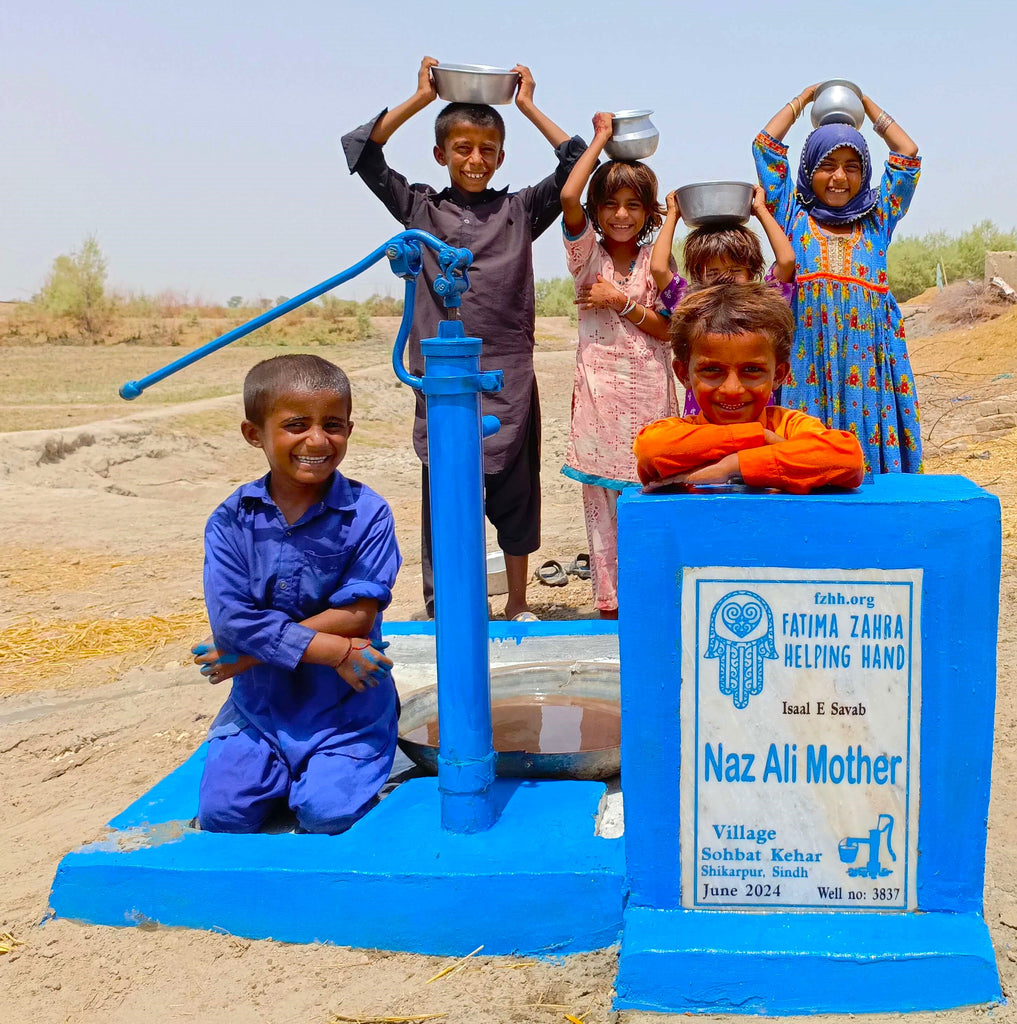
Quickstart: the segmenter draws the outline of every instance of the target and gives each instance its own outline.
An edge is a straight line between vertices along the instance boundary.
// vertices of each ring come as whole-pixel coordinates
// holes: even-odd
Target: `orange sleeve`
[[[642,428],[636,437],[633,448],[636,456],[639,478],[643,484],[685,472],[715,462],[728,455],[765,444],[764,427],[758,422],[722,426],[711,424],[697,416],[686,418],[672,418],[656,421]]]
[[[855,487],[862,482],[864,473],[862,452],[855,436],[847,431],[827,429],[820,421],[803,413],[777,408],[767,409],[767,418],[773,420],[770,429],[787,439],[784,443],[768,445],[741,452],[738,457],[741,476],[750,486],[773,487],[792,493],[804,494],[824,485]]]

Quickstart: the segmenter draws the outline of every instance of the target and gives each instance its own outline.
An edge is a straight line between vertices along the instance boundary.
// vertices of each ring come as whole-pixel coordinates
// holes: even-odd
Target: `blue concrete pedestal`
[[[863,1013],[945,1009],[967,1004],[1002,1001],[993,949],[981,914],[942,913],[886,915],[827,913],[793,914],[761,914],[633,908],[626,911],[615,1007],[648,1011],[788,1015],[810,1012]]]
[[[204,833],[191,828],[204,754],[203,748],[113,821],[111,837],[68,854],[57,869],[50,906],[58,916],[106,925],[157,924],[223,930],[240,936],[295,942],[319,942],[441,955],[465,955],[483,943],[485,954],[552,954],[585,951],[614,944],[620,936],[624,870],[622,842],[594,836],[595,818],[604,787],[601,783],[498,780],[493,788],[497,821],[489,831],[472,835],[455,835],[441,829],[436,778],[406,781],[347,833],[339,836],[280,834],[237,835]]]
[[[884,476],[857,490],[798,496],[772,493],[624,494],[619,503],[619,634],[628,893],[615,1006],[661,1012],[789,1014],[929,1010],[1002,1000],[993,951],[981,908],[992,748],[1001,518],[997,499],[962,477]],[[897,788],[874,791],[824,769],[827,754],[859,742],[855,728],[869,728],[865,758],[892,753],[903,767]],[[892,587],[902,593],[901,616],[879,616],[875,627],[884,642],[878,663],[866,661],[864,609],[884,609]],[[781,845],[799,854],[801,883],[775,868],[771,848]],[[857,716],[833,718],[829,709],[847,693]],[[904,624],[891,666],[888,623]],[[862,773],[862,746],[852,746]],[[891,861],[889,826],[896,824]],[[761,839],[741,834],[752,825]]]

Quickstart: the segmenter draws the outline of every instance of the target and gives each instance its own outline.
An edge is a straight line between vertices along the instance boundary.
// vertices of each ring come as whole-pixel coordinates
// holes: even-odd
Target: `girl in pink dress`
[[[595,604],[602,618],[617,618],[617,500],[622,489],[639,485],[632,443],[642,426],[657,419],[677,415],[678,411],[668,340],[668,321],[654,308],[659,297],[650,268],[651,246],[647,243],[662,219],[655,174],[643,163],[612,161],[594,171],[599,157],[612,132],[612,114],[599,112],[593,120],[595,134],[592,144],[577,161],[561,193],[567,265],[575,280],[579,335],[570,434],[562,473],[582,483]],[[589,190],[584,207],[581,196],[589,180]]]

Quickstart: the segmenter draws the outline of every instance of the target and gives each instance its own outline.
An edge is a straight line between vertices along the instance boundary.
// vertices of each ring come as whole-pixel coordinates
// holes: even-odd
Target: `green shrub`
[[[107,325],[112,311],[112,303],[105,293],[107,262],[94,235],[87,235],[80,248],[69,255],[61,255],[56,258],[41,291],[35,300],[46,312],[71,319],[86,337],[96,340]]]
[[[568,316],[572,324],[577,323],[577,308],[575,304],[575,291],[574,282],[571,277],[563,278],[542,279],[535,282],[535,311],[537,316]]]
[[[1017,249],[1017,230],[1003,231],[986,219],[956,237],[942,231],[930,232],[923,236],[906,236],[898,238],[892,243],[888,253],[888,273],[891,290],[899,301],[905,301],[936,284],[936,264],[942,264],[948,282],[963,279],[982,280],[986,251],[1008,251]]]

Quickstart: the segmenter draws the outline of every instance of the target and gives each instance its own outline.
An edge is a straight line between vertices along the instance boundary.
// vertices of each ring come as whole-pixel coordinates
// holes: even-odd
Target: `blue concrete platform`
[[[158,924],[222,930],[242,936],[294,942],[318,942],[442,955],[465,955],[483,943],[485,954],[554,954],[586,951],[615,944],[621,933],[624,877],[623,841],[594,835],[595,818],[605,786],[590,782],[499,780],[494,787],[499,820],[487,833],[459,836],[441,830],[437,779],[421,778],[405,782],[349,831],[339,836],[280,834],[234,835],[199,832],[188,825],[197,811],[197,791],[205,747],[109,823],[114,834],[66,855],[58,869],[50,899],[57,916],[108,925]]]
[[[902,1012],[943,1009],[982,1002],[1002,1002],[994,952],[980,913],[866,914],[824,913],[794,914],[660,910],[628,908],[616,987],[615,1008],[668,1013],[735,1013],[781,1015],[828,1013]]]

